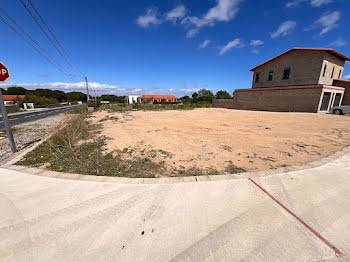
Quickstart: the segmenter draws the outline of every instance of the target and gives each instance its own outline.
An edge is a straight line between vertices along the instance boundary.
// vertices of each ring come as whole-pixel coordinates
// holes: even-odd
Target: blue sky
[[[267,1],[245,0],[171,0],[153,1],[147,0],[121,1],[102,0],[98,1],[80,0],[63,0],[59,1],[31,0],[35,6],[82,73],[88,76],[94,94],[108,93],[117,95],[134,94],[161,94],[190,95],[198,89],[225,90],[231,92],[240,88],[250,88],[252,75],[249,69],[272,57],[293,47],[330,47],[350,56],[350,16],[346,15],[350,7],[350,0],[273,0]],[[11,79],[1,86],[20,85],[30,88],[50,88],[54,89],[84,91],[83,78],[75,75],[72,80],[49,63],[0,21],[1,49],[0,60],[10,68]],[[74,73],[61,56],[52,46],[26,11],[19,0],[2,0],[2,8],[54,58],[70,72]],[[350,77],[350,64],[347,64],[343,75]]]

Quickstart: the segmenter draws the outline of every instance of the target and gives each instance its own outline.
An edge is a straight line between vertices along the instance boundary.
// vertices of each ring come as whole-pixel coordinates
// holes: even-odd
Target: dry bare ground
[[[156,161],[165,161],[167,168],[177,170],[193,168],[204,170],[212,169],[221,172],[235,172],[234,168],[238,167],[250,171],[264,170],[286,166],[301,165],[328,155],[350,145],[350,117],[320,114],[259,112],[209,108],[184,111],[137,111],[122,113],[109,113],[105,111],[96,112],[90,121],[103,123],[103,129],[101,134],[107,137],[107,148],[110,152],[121,150],[125,153],[125,157],[137,155],[149,156]]]

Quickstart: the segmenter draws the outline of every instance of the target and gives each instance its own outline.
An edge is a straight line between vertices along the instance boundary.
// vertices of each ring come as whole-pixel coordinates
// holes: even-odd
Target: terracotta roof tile
[[[173,95],[143,95],[143,97],[148,98],[163,99],[175,99],[177,98]]]
[[[10,101],[23,100],[25,99],[25,95],[3,95],[4,102],[5,101]]]

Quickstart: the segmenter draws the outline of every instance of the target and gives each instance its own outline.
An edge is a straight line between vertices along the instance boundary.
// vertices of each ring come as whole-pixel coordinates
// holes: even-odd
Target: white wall
[[[128,98],[128,103],[131,104],[139,102],[138,101],[138,96],[136,95],[129,95]]]

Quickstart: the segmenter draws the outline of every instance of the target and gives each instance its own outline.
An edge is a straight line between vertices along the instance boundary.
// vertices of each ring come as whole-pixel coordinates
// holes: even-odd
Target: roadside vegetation
[[[205,102],[199,102],[201,103],[191,104],[179,104],[175,105],[171,104],[151,104],[141,103],[127,104],[123,103],[111,104],[101,105],[99,109],[100,110],[106,110],[109,112],[117,112],[138,111],[151,111],[172,110],[192,110],[196,108],[207,108],[211,107],[211,103]]]
[[[222,174],[213,169],[203,170],[195,168],[185,169],[171,169],[165,165],[165,159],[172,157],[172,154],[163,150],[144,150],[141,152],[134,152],[134,149],[130,148],[108,152],[105,148],[108,139],[100,134],[102,127],[102,122],[109,120],[117,121],[117,118],[112,118],[104,119],[96,124],[92,124],[88,119],[91,116],[86,107],[71,111],[66,115],[68,119],[66,126],[59,130],[49,139],[27,154],[17,165],[22,165],[34,167],[45,168],[53,171],[91,175],[142,178],[150,178],[162,176],[188,176],[211,175],[217,175]]]
[[[196,104],[205,102],[211,104],[214,98],[215,99],[230,99],[234,98],[226,91],[222,90],[217,91],[215,95],[214,94],[212,91],[205,89],[201,89],[196,92],[193,93],[191,97],[187,96],[184,96],[180,98],[183,104]]]

